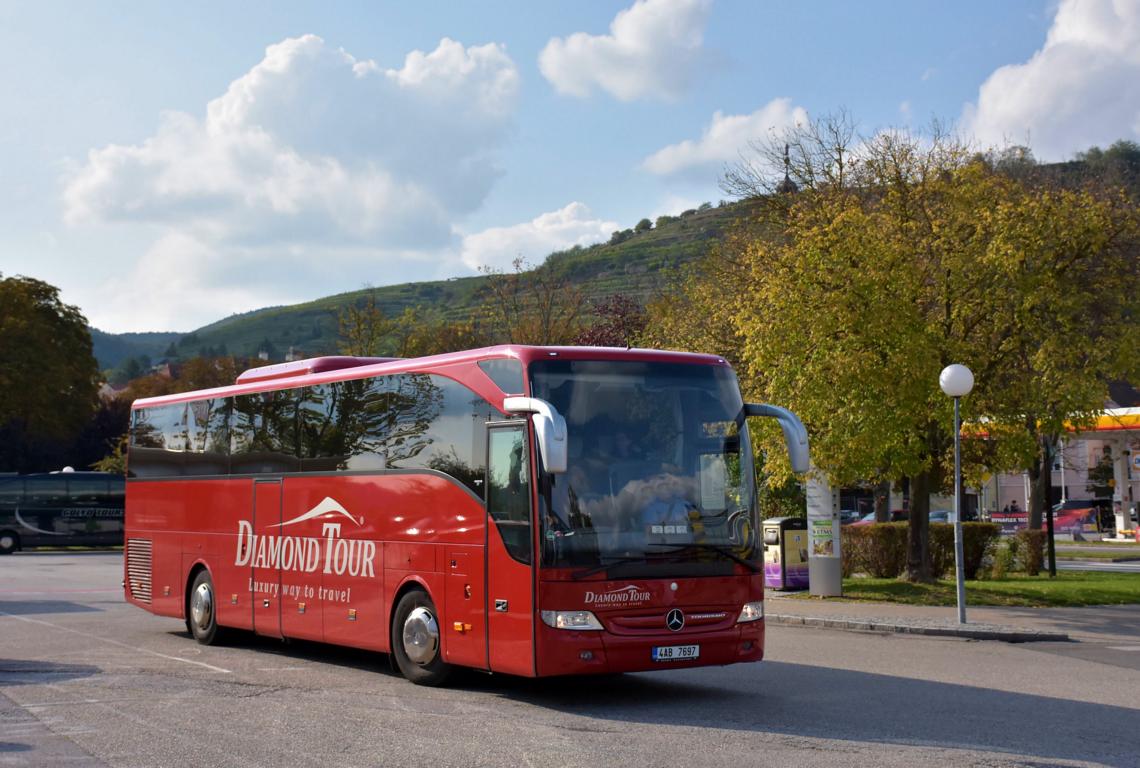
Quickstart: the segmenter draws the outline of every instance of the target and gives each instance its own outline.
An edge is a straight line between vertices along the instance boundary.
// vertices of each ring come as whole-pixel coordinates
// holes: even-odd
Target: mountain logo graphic
[[[358,527],[364,523],[362,516],[359,520],[351,514],[339,503],[330,497],[325,497],[322,501],[306,512],[292,519],[270,527],[285,527],[307,521],[316,518],[332,514],[338,515],[351,521]]]

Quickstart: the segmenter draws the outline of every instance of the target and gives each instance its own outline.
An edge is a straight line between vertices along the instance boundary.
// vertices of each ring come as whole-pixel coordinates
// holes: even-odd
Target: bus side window
[[[71,502],[73,506],[82,507],[98,507],[106,504],[107,490],[107,481],[104,477],[88,478],[83,477],[79,478],[71,477],[68,482]]]
[[[18,476],[10,479],[0,479],[0,510],[13,510],[23,505],[24,487],[24,480]]]
[[[297,390],[277,390],[233,397],[232,418],[230,423],[231,447],[230,470],[232,474],[278,474],[298,471],[300,466],[297,439]]]
[[[228,399],[224,398],[205,399],[188,403],[187,428],[187,443],[185,469],[186,475],[224,475],[228,473],[229,467]]]
[[[501,428],[490,430],[489,483],[487,501],[488,513],[494,521],[507,550],[516,560],[529,564],[531,560],[530,494],[526,448],[526,428]]]
[[[146,477],[181,476],[185,470],[184,462],[187,439],[187,407],[185,403],[136,410],[133,415],[128,466],[132,477]]]

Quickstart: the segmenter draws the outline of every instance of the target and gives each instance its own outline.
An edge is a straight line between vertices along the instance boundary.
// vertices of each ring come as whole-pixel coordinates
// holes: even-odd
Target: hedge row
[[[856,573],[864,573],[877,578],[897,578],[906,571],[908,535],[908,522],[874,524],[862,526],[847,526],[842,529],[843,576],[848,577]],[[966,579],[975,579],[1000,536],[1000,526],[992,523],[963,522],[963,568]],[[954,526],[946,523],[931,523],[929,543],[933,575],[937,578],[952,572],[955,564]]]

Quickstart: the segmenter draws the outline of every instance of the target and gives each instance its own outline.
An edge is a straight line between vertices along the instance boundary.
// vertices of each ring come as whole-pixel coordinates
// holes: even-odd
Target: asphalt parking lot
[[[224,647],[200,647],[188,637],[180,621],[155,617],[122,601],[120,553],[20,553],[0,560],[0,766],[358,766],[672,765],[945,766],[1138,765],[1140,713],[1140,670],[1021,645],[771,626],[767,660],[761,664],[592,678],[534,681],[469,673],[444,690],[414,687],[389,670],[386,656],[306,643],[284,644],[243,634]]]

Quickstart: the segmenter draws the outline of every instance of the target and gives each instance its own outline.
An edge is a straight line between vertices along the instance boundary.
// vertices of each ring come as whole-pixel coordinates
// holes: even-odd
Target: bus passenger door
[[[281,573],[275,558],[270,562],[269,547],[266,547],[264,560],[258,560],[256,549],[250,558],[254,632],[281,638]],[[281,534],[280,524],[282,520],[282,481],[278,479],[255,479],[254,487],[253,529],[258,541],[263,541],[262,536],[278,538]]]
[[[513,422],[502,425],[488,425],[487,523],[486,527],[488,660],[491,671],[531,676],[535,675],[533,631],[534,610],[533,537],[531,503],[531,487],[527,422]]]

